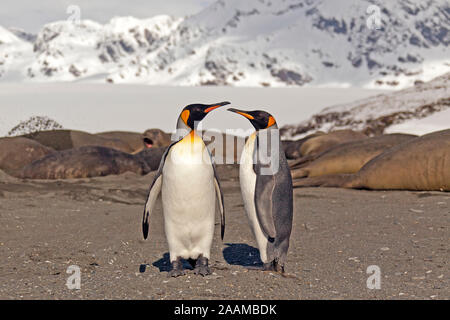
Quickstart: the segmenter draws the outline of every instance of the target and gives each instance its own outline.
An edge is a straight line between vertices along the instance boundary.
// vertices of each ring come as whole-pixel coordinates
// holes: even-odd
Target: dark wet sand
[[[286,278],[274,273],[247,270],[244,266],[258,263],[258,251],[245,216],[237,178],[237,170],[222,166],[219,170],[223,188],[227,213],[227,226],[223,244],[220,240],[220,227],[218,215],[211,260],[213,274],[204,278],[189,272],[185,277],[167,278],[169,264],[160,202],[151,220],[149,239],[143,241],[141,227],[143,206],[152,174],[142,177],[131,174],[89,179],[58,181],[14,181],[0,184],[0,299],[347,299],[450,299],[449,269],[450,241],[450,194],[437,192],[373,191],[320,188],[294,189],[295,208],[293,231],[286,270],[297,278]],[[66,287],[67,269],[71,264],[81,267],[81,290],[70,290]],[[366,268],[371,265],[378,265],[381,270],[381,290],[368,290]]]

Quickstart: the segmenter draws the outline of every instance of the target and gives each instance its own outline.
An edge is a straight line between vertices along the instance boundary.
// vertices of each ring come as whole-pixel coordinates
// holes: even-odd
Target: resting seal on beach
[[[325,133],[321,131],[319,131],[314,133],[297,140],[282,140],[281,142],[287,159],[296,159],[302,156],[300,151],[301,147],[306,141],[310,139],[318,136],[325,135]]]
[[[0,138],[0,169],[8,173],[15,171],[36,160],[40,159],[56,150],[45,146],[33,140],[22,137],[7,137],[5,138]]]
[[[24,136],[25,137],[36,141],[46,146],[59,151],[86,146],[98,146],[110,148],[124,152],[129,153],[133,152],[133,149],[125,142],[118,139],[106,138],[85,132],[74,130],[54,130],[50,131],[43,131],[31,133]]]
[[[338,130],[329,133],[310,138],[302,144],[300,148],[300,152],[301,156],[303,156],[319,154],[332,147],[339,144],[351,141],[363,139],[368,137],[363,133],[350,130]]]
[[[0,169],[0,184],[3,183],[8,183],[20,181],[18,179],[14,177],[9,175]],[[2,194],[0,191],[0,198]]]
[[[294,187],[310,187],[314,186],[337,187],[382,190],[388,189],[407,190],[450,191],[450,129],[446,130],[435,132],[412,139],[406,142],[393,147],[380,154],[368,162],[355,174],[340,174],[298,179],[293,182]]]
[[[36,179],[59,179],[82,178],[111,175],[112,174],[121,174],[125,172],[133,172],[137,174],[145,174],[151,171],[151,168],[139,157],[113,149],[109,148],[93,146],[89,146],[52,153],[26,166],[21,170],[13,174],[19,178]]]
[[[245,137],[237,136],[214,131],[203,131],[199,132],[207,147],[213,157],[216,164],[237,164],[240,157],[245,144]]]
[[[393,146],[403,143],[417,137],[416,135],[402,134],[389,134],[345,143],[337,145],[314,157],[310,163],[307,158],[303,164],[298,163],[300,167],[292,169],[292,178],[314,177],[331,174],[348,173],[353,173],[357,172],[370,160]]]
[[[167,148],[167,146],[165,147],[158,147],[148,148],[140,152],[135,154],[133,157],[139,161],[143,162],[148,166],[151,171],[157,170],[159,167],[162,157],[165,152]]]
[[[137,132],[119,131],[108,131],[110,132],[105,132],[97,133],[94,135],[104,138],[108,139],[119,140],[126,143],[132,149],[132,153],[135,153],[143,150],[143,141],[142,134]]]
[[[157,147],[166,147],[170,145],[173,141],[171,139],[171,134],[163,131],[159,129],[148,129],[143,133],[142,137],[143,145],[146,148]]]

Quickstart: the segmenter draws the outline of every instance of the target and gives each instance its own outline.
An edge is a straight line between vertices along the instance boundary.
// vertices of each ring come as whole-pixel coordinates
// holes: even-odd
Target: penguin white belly
[[[209,155],[203,142],[198,136],[189,135],[171,148],[166,158],[163,170],[162,195],[162,200],[165,224],[165,230],[170,252],[170,261],[174,261],[179,257],[196,259],[200,254],[209,259],[214,230],[215,214],[215,200],[214,173]]]
[[[253,169],[253,154],[256,135],[252,134],[248,139],[245,145],[241,156],[240,169],[240,183],[242,195],[243,197],[245,210],[252,230],[259,248],[261,260],[265,263],[267,262],[267,245],[268,241],[261,228],[257,217],[255,205],[255,197],[256,175]]]

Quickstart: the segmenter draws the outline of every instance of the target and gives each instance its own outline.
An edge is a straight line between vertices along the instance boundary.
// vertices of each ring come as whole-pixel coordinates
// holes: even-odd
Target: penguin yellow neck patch
[[[192,159],[198,159],[195,157],[200,157],[201,160],[203,156],[203,152],[206,147],[201,137],[193,130],[188,134],[178,143],[172,148],[178,157],[184,158],[186,162],[192,162]],[[199,160],[195,161],[203,162]]]
[[[194,131],[196,130],[193,130],[182,139],[182,143],[187,144],[192,144],[196,143],[203,142],[202,138]]]

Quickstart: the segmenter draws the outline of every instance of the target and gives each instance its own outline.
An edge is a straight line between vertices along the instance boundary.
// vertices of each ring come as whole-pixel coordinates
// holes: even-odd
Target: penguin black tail
[[[144,239],[147,239],[149,230],[148,213],[144,212],[144,218],[142,223],[142,227],[143,235]]]

